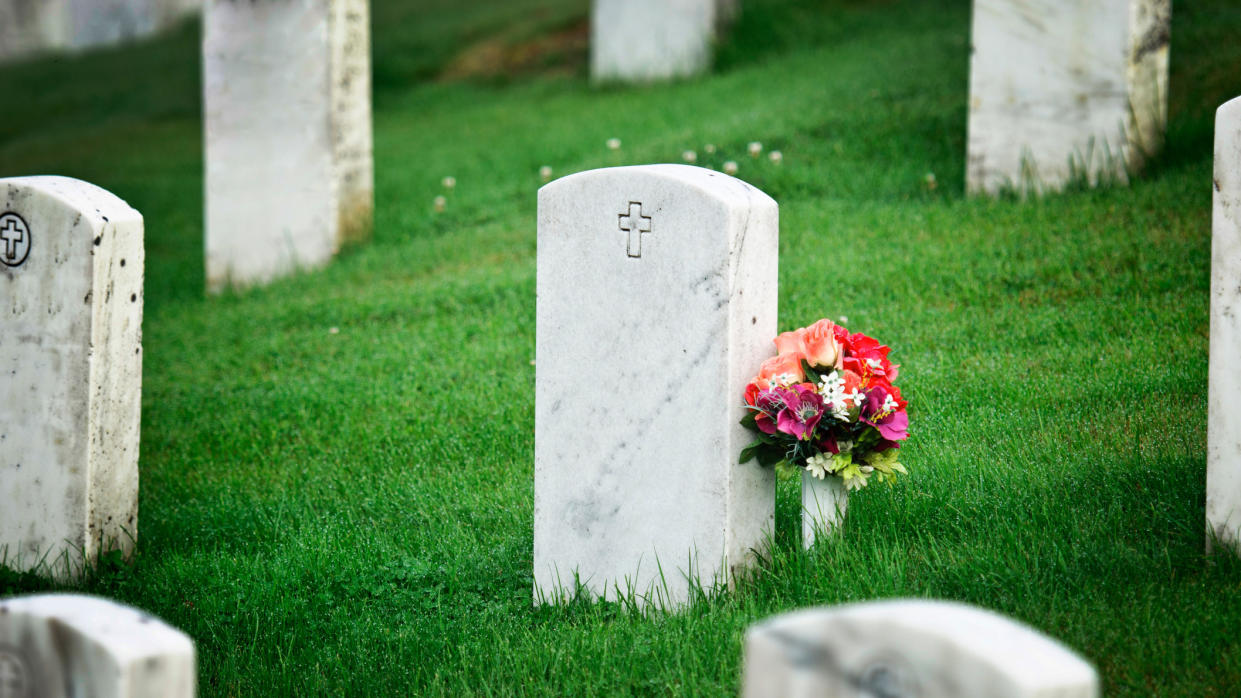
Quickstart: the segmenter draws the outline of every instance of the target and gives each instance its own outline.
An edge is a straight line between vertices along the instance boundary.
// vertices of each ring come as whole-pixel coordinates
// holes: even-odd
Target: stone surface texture
[[[0,325],[0,491],[6,496],[0,510],[0,548],[10,566],[28,570],[45,562],[56,576],[79,574],[83,560],[93,560],[99,552],[117,548],[128,554],[137,534],[138,477],[144,253],[142,216],[119,198],[91,184],[63,177],[0,178],[0,257],[10,251],[15,227],[23,227],[25,259],[18,265],[0,264],[0,297],[7,308]]]
[[[1168,55],[1171,0],[1099,0],[1095,2],[1063,2],[1059,0],[974,0],[968,136],[967,189],[973,193],[994,193],[1009,189],[1031,194],[1058,189],[1073,181],[1127,181],[1128,173],[1138,169],[1146,157],[1161,147],[1166,119]]]
[[[1217,111],[1214,160],[1209,362],[1209,406],[1206,511],[1209,546],[1217,539],[1241,553],[1241,397],[1241,298],[1241,96],[1222,105]]]
[[[637,596],[644,605],[676,606],[690,599],[692,584],[708,588],[732,583],[774,528],[774,472],[752,462],[739,466],[737,457],[751,437],[741,425],[743,388],[769,354],[776,327],[778,242],[777,207],[772,199],[744,182],[710,170],[680,165],[652,165],[587,171],[552,182],[540,189],[538,207],[534,565],[536,600],[573,592],[575,575],[591,593],[611,598]]]
[[[728,0],[593,0],[591,18],[591,76],[596,81],[648,82],[695,75],[708,70],[712,55],[712,45],[717,27],[733,10]]]
[[[819,479],[802,470],[802,525],[803,547],[809,549],[814,543],[818,532],[828,533],[843,524],[848,502],[846,489],[840,477],[829,476]]]
[[[369,6],[367,0],[206,0],[203,49],[206,168],[205,242],[207,286],[211,290],[260,284],[301,269],[315,268],[326,264],[345,242],[369,237],[373,204],[373,158],[370,97]]]
[[[1095,698],[1100,694],[1098,676],[1090,664],[1054,640],[1022,624],[983,609],[955,603],[919,600],[893,600],[802,610],[779,615],[752,626],[745,636],[743,698],[851,698],[863,696],[915,696],[926,698]]]
[[[76,595],[45,595],[0,600],[0,695],[27,698],[192,698],[195,694],[196,672],[195,646],[187,635],[138,610],[99,598]]]
[[[74,51],[115,44],[145,37],[161,32],[186,19],[200,8],[200,0],[0,0],[0,62],[46,51]]]

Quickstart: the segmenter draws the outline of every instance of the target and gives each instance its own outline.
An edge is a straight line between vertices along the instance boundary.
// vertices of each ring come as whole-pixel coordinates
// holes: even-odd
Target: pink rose
[[[827,367],[840,368],[841,348],[835,337],[835,325],[830,320],[822,319],[805,329],[802,335],[803,351],[809,363],[814,367]]]
[[[778,335],[774,340],[778,354],[783,354],[797,352],[806,353],[805,344],[805,335],[806,331],[803,327],[796,330],[785,332]]]
[[[805,380],[804,373],[801,365],[804,355],[800,352],[789,352],[768,359],[760,365],[759,373],[755,381],[761,389],[769,387],[772,379],[776,376],[783,374],[789,374],[793,376],[794,382],[801,382]]]

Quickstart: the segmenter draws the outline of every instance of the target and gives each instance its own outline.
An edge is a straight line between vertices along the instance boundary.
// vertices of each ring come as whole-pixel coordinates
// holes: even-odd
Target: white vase
[[[822,479],[816,478],[807,471],[802,470],[802,519],[803,545],[807,550],[814,544],[816,532],[825,533],[834,529],[842,523],[847,509],[847,491],[841,478],[829,475]]]

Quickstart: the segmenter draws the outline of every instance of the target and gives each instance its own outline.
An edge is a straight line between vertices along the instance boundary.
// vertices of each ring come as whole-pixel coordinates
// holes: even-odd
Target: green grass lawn
[[[113,190],[146,216],[147,257],[139,552],[130,566],[109,560],[81,588],[155,612],[198,643],[201,695],[737,694],[743,630],[759,618],[803,606],[899,596],[955,599],[998,610],[1055,636],[1096,663],[1108,696],[1233,696],[1241,691],[1241,562],[1203,551],[1213,109],[1241,91],[1241,11],[1232,0],[1185,0],[1174,7],[1168,149],[1133,186],[1018,201],[963,198],[969,31],[968,1],[749,0],[710,77],[665,86],[592,88],[584,76],[586,0],[469,2],[374,0],[376,230],[371,244],[349,250],[327,269],[240,294],[204,296],[198,26],[132,47],[0,67],[0,175],[65,174]],[[687,148],[718,169],[726,159],[781,205],[780,327],[788,330],[828,315],[892,345],[910,407],[909,478],[892,489],[875,485],[852,498],[842,535],[800,551],[798,480],[780,479],[775,549],[752,580],[683,612],[642,616],[609,604],[532,608],[535,207],[540,165],[561,174],[608,165],[676,161]],[[31,575],[0,571],[0,595],[57,588]],[[754,139],[785,154],[781,166],[744,154]],[[432,198],[444,192],[448,210],[433,214]]]

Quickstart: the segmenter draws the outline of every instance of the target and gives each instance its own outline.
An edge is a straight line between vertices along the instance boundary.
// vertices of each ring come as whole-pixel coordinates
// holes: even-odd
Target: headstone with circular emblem
[[[0,564],[17,569],[35,569],[62,577],[78,575],[86,562],[113,548],[128,553],[137,535],[138,465],[144,253],[142,216],[113,194],[88,183],[64,177],[42,176],[0,179],[0,494]]]

